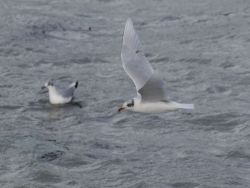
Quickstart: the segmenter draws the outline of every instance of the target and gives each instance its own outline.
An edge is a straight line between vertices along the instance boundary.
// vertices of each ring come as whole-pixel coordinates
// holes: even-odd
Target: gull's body
[[[69,85],[69,87],[64,90],[60,90],[54,86],[54,84],[50,81],[46,83],[45,86],[48,90],[49,94],[49,100],[51,104],[65,104],[71,102],[73,98],[75,89],[76,89],[78,85],[78,81],[73,83]]]
[[[125,109],[137,112],[152,113],[156,113],[176,110],[179,109],[193,109],[195,105],[191,104],[183,104],[172,101],[167,100],[164,89],[163,82],[160,76],[155,72],[146,58],[143,52],[142,46],[140,42],[139,38],[133,26],[132,20],[128,18],[125,28],[123,37],[123,41],[121,54],[122,64],[125,71],[134,83],[137,91],[137,97],[124,103],[122,107],[118,110],[121,111]]]
[[[179,109],[180,108],[184,108],[183,104],[171,101],[169,102],[165,101],[149,102],[141,102],[139,100],[137,105],[135,101],[134,109],[133,107],[132,111],[146,113],[158,113],[170,111],[174,111]],[[186,106],[186,109],[192,109],[194,105],[184,104],[189,106]]]

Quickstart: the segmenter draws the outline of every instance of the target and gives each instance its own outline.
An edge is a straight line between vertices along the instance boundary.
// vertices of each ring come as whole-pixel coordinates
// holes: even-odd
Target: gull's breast
[[[49,92],[49,97],[51,105],[52,104],[62,104],[69,103],[72,99],[72,97],[70,97],[66,98],[59,94],[56,90],[53,90]]]

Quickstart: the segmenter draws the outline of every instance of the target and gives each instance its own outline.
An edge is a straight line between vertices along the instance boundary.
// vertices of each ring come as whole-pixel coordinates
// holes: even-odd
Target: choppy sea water
[[[245,0],[212,0],[208,1],[198,0],[156,0],[152,1],[134,0],[127,1],[117,0],[2,0],[0,4],[0,151],[0,188],[88,188],[111,187],[135,188],[245,188],[250,186],[250,94],[250,2]],[[176,101],[195,104],[196,108],[193,112],[182,111],[159,114],[143,114],[126,112],[118,114],[116,110],[120,104],[136,95],[135,88],[121,66],[120,53],[124,25],[128,17],[132,18],[148,57],[153,67],[159,71],[164,79],[169,98]],[[41,86],[50,78],[55,79],[57,84],[66,84],[74,80],[79,80],[79,87],[76,93],[76,100],[82,103],[82,109],[72,104],[61,107],[54,107],[48,103],[48,96],[39,93]]]

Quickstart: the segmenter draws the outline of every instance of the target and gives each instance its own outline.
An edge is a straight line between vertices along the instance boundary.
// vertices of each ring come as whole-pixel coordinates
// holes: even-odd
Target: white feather
[[[137,90],[141,89],[150,78],[154,72],[153,68],[151,66],[145,56],[143,52],[142,46],[139,40],[139,38],[133,26],[132,20],[128,19],[126,23],[123,38],[123,42],[122,47],[121,56],[123,67],[126,72],[133,81]]]

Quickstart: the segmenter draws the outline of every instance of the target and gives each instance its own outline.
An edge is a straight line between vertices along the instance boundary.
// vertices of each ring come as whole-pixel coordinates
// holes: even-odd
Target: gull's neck
[[[48,88],[49,92],[49,96],[54,96],[58,95],[58,93],[55,87],[56,86],[49,86]]]

